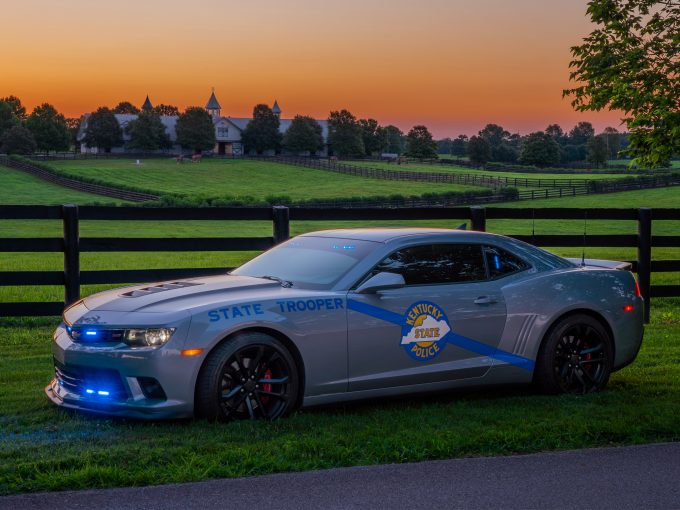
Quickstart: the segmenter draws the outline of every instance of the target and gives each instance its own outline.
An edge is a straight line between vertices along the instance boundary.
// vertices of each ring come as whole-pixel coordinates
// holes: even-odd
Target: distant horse
[[[194,154],[192,157],[192,162],[199,163],[200,163],[202,159],[202,155],[200,154]]]
[[[182,164],[184,161],[184,156],[181,154],[175,158],[177,163],[178,164]]]

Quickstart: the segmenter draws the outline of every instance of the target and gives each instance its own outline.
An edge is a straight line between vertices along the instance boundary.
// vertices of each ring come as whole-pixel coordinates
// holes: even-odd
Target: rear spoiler
[[[587,259],[583,260],[583,262],[581,258],[568,258],[565,259],[579,266],[584,265],[587,267],[601,268],[622,270],[631,271],[632,269],[632,264],[629,262],[624,262],[607,260],[595,259]]]

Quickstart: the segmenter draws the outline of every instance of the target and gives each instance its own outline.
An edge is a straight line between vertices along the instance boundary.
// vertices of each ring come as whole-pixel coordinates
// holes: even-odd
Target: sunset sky
[[[226,0],[117,0],[111,3],[88,0],[20,0],[5,8],[5,19],[0,34],[0,95],[17,94],[29,109],[42,102],[48,101],[69,117],[126,99],[140,106],[148,92],[154,104],[204,105],[214,85],[224,115],[249,116],[255,103],[279,101],[285,118],[304,113],[325,119],[331,109],[347,108],[360,117],[374,117],[384,124],[393,123],[405,130],[421,122],[438,137],[474,134],[489,121],[501,124],[510,131],[524,133],[544,129],[548,123],[558,122],[567,130],[580,120],[591,120],[598,131],[609,125],[620,128],[619,112],[577,114],[560,92],[568,85],[570,48],[592,29],[585,15],[586,0],[342,0],[249,0],[238,2]]]

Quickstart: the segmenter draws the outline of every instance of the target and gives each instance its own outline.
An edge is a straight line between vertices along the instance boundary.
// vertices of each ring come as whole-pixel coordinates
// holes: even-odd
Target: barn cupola
[[[146,98],[142,106],[142,110],[145,111],[149,111],[153,110],[153,106],[151,102],[150,101],[148,94],[147,94]]]
[[[272,112],[279,117],[280,117],[281,113],[281,110],[277,100],[275,100],[272,108]]]
[[[211,95],[205,107],[207,112],[214,118],[219,118],[221,115],[221,108],[219,103],[216,98],[213,87]]]

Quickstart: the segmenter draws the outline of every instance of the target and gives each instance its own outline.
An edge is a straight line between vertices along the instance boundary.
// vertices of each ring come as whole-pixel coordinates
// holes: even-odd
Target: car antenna
[[[535,245],[535,208],[532,208],[532,244]]]
[[[581,267],[585,267],[585,255],[587,236],[587,210],[588,209],[584,210],[584,222],[583,237],[582,256],[581,263]]]
[[[463,223],[461,224],[454,229],[456,230],[466,230],[467,228],[467,223]]]

